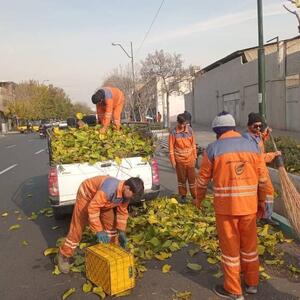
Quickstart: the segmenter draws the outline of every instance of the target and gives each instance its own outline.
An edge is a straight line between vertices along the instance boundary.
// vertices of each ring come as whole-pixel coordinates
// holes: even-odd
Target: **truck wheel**
[[[65,214],[62,208],[54,207],[53,208],[54,218],[57,220],[61,220],[65,218]]]

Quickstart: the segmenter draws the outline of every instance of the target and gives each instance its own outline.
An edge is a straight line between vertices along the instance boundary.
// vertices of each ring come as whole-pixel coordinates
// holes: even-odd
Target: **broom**
[[[276,166],[278,169],[282,190],[282,194],[285,208],[288,214],[288,218],[296,233],[300,238],[300,195],[294,185],[290,179],[286,170],[284,164],[282,156],[277,156],[275,160]],[[270,137],[275,150],[278,151],[276,144],[272,135],[270,133]]]

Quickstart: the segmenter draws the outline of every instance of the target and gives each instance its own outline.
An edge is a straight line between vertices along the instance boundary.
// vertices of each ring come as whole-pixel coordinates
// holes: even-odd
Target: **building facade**
[[[210,125],[216,114],[223,110],[229,111],[236,119],[237,125],[242,126],[246,126],[249,112],[258,112],[258,74],[257,47],[237,51],[203,69],[197,73],[193,82],[192,92],[185,95],[185,107],[193,113],[194,122],[204,125]],[[274,128],[282,130],[300,131],[300,36],[291,39],[282,41],[275,43],[265,45],[266,81],[266,115],[268,124]]]

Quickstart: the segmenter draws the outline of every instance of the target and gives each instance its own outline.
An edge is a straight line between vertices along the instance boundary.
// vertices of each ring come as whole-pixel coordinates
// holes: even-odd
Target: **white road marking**
[[[38,154],[46,150],[47,149],[42,149],[38,151],[33,154]]]
[[[9,167],[1,171],[0,170],[0,175],[1,175],[10,170],[19,165],[17,164],[13,164],[15,165],[12,165]]]
[[[15,145],[10,145],[5,147],[8,149],[15,147],[17,146]]]

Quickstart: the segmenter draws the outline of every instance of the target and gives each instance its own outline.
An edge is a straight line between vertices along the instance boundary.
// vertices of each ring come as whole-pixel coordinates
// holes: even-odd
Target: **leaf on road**
[[[56,276],[61,274],[60,269],[59,271],[58,265],[55,265],[54,270],[52,272],[53,275],[57,275]]]
[[[57,254],[59,249],[55,247],[51,247],[53,248],[48,248],[45,250],[44,251],[44,256],[52,255],[53,254]]]
[[[198,253],[199,251],[200,253],[200,249],[198,248],[194,248],[189,250],[188,249],[188,254],[192,257]]]
[[[61,227],[59,226],[52,226],[53,227],[50,229],[55,230]]]
[[[287,243],[292,243],[293,241],[293,239],[285,239],[284,241]]]
[[[19,214],[20,212],[17,210],[14,211],[15,214]]]
[[[259,255],[263,255],[265,251],[265,247],[262,245],[258,245],[258,253]]]
[[[198,264],[194,263],[188,263],[187,266],[188,268],[194,271],[200,271],[202,268],[202,266]]]
[[[28,242],[25,240],[23,240],[22,243],[23,246],[28,246]]]
[[[29,193],[28,195],[27,193],[27,198],[33,197],[31,196],[33,195]]]
[[[167,264],[165,264],[164,266],[163,264],[162,271],[164,273],[168,273],[171,269],[171,265]]]
[[[122,297],[127,296],[131,294],[131,290],[127,290],[127,291],[122,292],[115,295],[115,297]]]
[[[6,213],[5,211],[4,214],[3,212],[1,216],[3,217],[7,217],[8,215],[7,211]]]
[[[213,264],[215,264],[219,261],[215,258],[208,257],[207,260],[208,263]]]
[[[84,271],[84,265],[81,266],[83,267],[79,266],[81,267],[71,266],[70,271],[74,273],[80,273]]]
[[[212,275],[217,278],[221,278],[223,276],[223,272],[220,270],[216,273]]]
[[[192,293],[188,291],[185,291],[181,292],[176,292],[175,296],[176,298],[174,299],[178,300],[176,299],[180,300],[178,299],[183,300],[188,300],[192,299]]]
[[[15,230],[20,228],[21,227],[20,224],[17,224],[13,225],[9,227],[9,231]]]
[[[84,293],[88,293],[92,291],[93,286],[90,281],[87,281],[87,282],[83,284],[82,289]]]
[[[87,243],[83,242],[84,243],[80,243],[79,246],[79,247],[81,250],[89,246],[90,244],[91,243]]]
[[[267,273],[263,271],[264,272],[260,272],[260,276],[265,279],[267,280],[271,278],[271,276],[267,274]]]
[[[92,291],[94,294],[98,295],[100,299],[104,299],[106,296],[106,295],[103,290],[102,287],[94,287]]]
[[[62,296],[62,300],[64,300],[68,298],[68,297],[74,293],[75,293],[76,289],[75,288],[71,288],[65,292]]]
[[[164,252],[160,252],[160,253],[155,255],[155,258],[159,260],[164,260],[171,257],[173,255],[170,253]]]
[[[30,217],[28,217],[28,220],[36,220],[38,216],[35,212],[32,212]]]
[[[22,219],[21,215],[20,217],[19,215],[17,218],[18,221],[21,221]]]
[[[149,242],[154,246],[156,247],[160,245],[160,241],[157,239],[159,238],[153,237]]]

